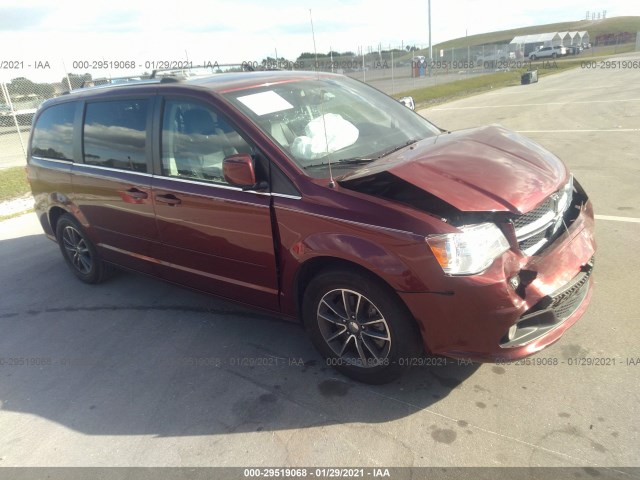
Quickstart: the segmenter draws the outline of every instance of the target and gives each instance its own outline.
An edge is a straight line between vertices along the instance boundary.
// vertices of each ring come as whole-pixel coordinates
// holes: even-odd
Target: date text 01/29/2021
[[[243,469],[243,477],[248,478],[305,478],[309,477],[316,478],[353,478],[376,477],[382,477],[391,478],[391,473],[389,468],[345,468],[329,467],[307,468],[301,467],[299,468],[247,468]]]

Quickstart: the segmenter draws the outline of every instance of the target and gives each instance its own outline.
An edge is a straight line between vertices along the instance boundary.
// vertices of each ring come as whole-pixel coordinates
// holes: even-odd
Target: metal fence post
[[[391,72],[392,90],[392,94],[395,94],[395,90],[394,73],[394,53],[390,46],[391,52]]]
[[[20,143],[23,154],[26,160],[26,150],[25,146],[19,126],[19,125],[15,110],[12,102],[10,96],[8,89],[4,82],[0,84],[1,88],[6,101],[7,106],[9,107]]]

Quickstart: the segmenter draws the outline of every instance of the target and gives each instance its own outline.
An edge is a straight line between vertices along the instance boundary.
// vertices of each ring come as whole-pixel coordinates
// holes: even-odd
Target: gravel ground
[[[0,217],[5,216],[13,215],[19,213],[25,212],[33,209],[34,203],[33,197],[29,194],[24,195],[24,196],[7,201],[0,202]]]

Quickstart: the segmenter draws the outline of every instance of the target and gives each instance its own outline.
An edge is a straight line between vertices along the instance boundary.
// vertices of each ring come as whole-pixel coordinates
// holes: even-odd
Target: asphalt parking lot
[[[640,86],[638,70],[575,70],[541,79],[537,84],[511,87],[421,111],[438,125],[452,130],[495,122],[530,136],[565,160],[590,195],[596,209],[598,247],[593,300],[585,316],[555,344],[534,357],[533,364],[467,365],[450,362],[447,366],[416,368],[399,382],[377,388],[352,382],[325,366],[299,327],[237,306],[132,273],[120,273],[100,287],[81,284],[68,271],[55,244],[45,238],[33,213],[0,223],[0,358],[0,466],[489,466],[566,466],[618,468],[640,466],[640,329],[640,303],[635,289],[640,269],[640,166]],[[605,365],[593,365],[593,359],[609,359]]]

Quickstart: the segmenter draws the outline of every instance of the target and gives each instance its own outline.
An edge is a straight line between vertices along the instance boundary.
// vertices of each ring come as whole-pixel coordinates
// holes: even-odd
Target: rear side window
[[[146,149],[146,132],[148,100],[124,100],[87,103],[83,132],[84,162],[88,164],[142,172],[147,172]]]
[[[65,103],[50,107],[40,115],[34,128],[32,139],[32,155],[45,158],[65,160],[73,160],[73,126],[76,107],[76,103]]]

